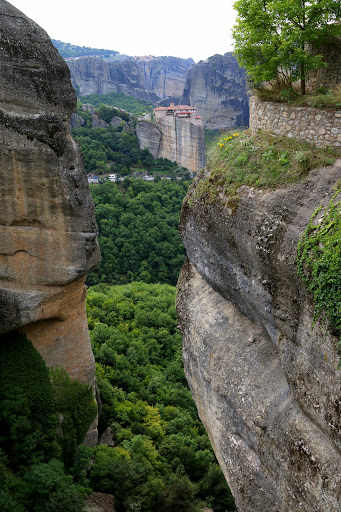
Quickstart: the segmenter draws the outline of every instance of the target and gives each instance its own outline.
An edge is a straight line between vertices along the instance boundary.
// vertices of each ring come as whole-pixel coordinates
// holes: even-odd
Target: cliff
[[[194,63],[193,59],[184,59],[173,57],[140,57],[135,60],[137,65],[143,74],[144,78],[145,87],[157,95],[161,99],[169,97],[181,97],[183,93],[185,80],[187,71]]]
[[[192,172],[197,172],[204,167],[206,160],[206,148],[203,128],[187,119],[182,119],[175,116],[167,116],[169,117],[157,118],[152,122],[141,120],[138,121],[136,131],[139,143],[141,149],[148,148],[154,158],[166,158],[177,163]]]
[[[76,97],[71,84],[69,70],[46,34],[41,28],[5,0],[0,0],[1,35],[0,118],[0,199],[4,206],[0,211],[0,334],[20,327],[50,366],[63,366],[71,376],[93,384],[95,368],[86,320],[84,283],[87,272],[96,267],[100,260],[93,206],[80,153],[70,134],[70,117],[76,106]]]
[[[204,127],[212,129],[228,129],[237,126],[248,126],[249,112],[245,70],[240,68],[232,52],[222,55],[215,55],[204,61],[201,61],[193,66],[188,70],[181,103],[192,105],[196,105],[199,113],[202,117]]]
[[[154,103],[158,100],[170,96],[181,96],[184,88],[185,77],[187,70],[193,63],[193,59],[183,59],[172,57],[137,57],[115,62],[108,62],[102,59],[94,57],[84,57],[73,60],[68,60],[72,81],[75,88],[79,88],[80,95],[99,94],[106,94],[112,92],[124,93],[139,99],[146,100]]]
[[[208,432],[216,454],[241,512],[335,512],[340,510],[341,482],[340,472],[341,456],[340,432],[341,428],[339,350],[335,329],[325,330],[320,322],[313,324],[314,306],[312,296],[297,274],[297,245],[317,206],[323,207],[314,223],[320,223],[332,197],[341,172],[341,161],[337,160],[333,166],[312,170],[303,181],[270,190],[256,189],[245,185],[238,189],[238,197],[226,197],[218,188],[214,196],[208,197],[204,183],[216,183],[217,177],[207,168],[195,181],[187,196],[181,213],[180,230],[189,259],[182,269],[178,284],[177,306],[184,346],[183,353],[186,375],[201,418]]]

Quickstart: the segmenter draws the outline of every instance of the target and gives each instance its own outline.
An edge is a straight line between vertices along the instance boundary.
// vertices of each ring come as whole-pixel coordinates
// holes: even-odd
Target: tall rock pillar
[[[93,206],[79,150],[70,134],[70,117],[76,106],[76,97],[71,84],[69,70],[45,32],[36,24],[4,0],[0,0],[0,68],[0,306],[0,334],[20,327],[42,355],[49,366],[64,366],[71,377],[93,383],[95,372],[94,361],[86,322],[84,281],[87,273],[98,265],[100,258]]]

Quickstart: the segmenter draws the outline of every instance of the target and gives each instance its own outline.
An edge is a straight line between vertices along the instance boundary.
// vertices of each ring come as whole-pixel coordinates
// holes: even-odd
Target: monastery
[[[171,102],[169,107],[158,107],[154,109],[154,118],[157,119],[168,116],[174,116],[180,118],[185,118],[190,119],[192,123],[196,124],[201,126],[202,117],[197,115],[197,111],[196,107],[185,105],[176,105]]]

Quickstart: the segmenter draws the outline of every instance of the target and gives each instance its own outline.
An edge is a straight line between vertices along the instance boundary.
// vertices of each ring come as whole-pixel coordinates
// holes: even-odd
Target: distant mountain
[[[185,59],[169,56],[128,56],[115,51],[77,46],[53,40],[54,44],[60,53],[67,61],[71,74],[71,81],[78,95],[85,101],[85,96],[103,97],[102,102],[106,102],[111,95],[109,104],[115,106],[123,106],[112,102],[115,98],[119,99],[126,95],[149,104],[168,106],[171,102],[196,106],[205,128],[225,130],[238,126],[248,126],[249,106],[245,71],[239,66],[233,53],[229,52],[224,55],[215,55],[196,64],[192,59]]]
[[[238,126],[248,126],[249,116],[248,88],[246,81],[246,75],[244,69],[240,68],[236,59],[232,52],[228,52],[223,55],[215,55],[194,65],[188,70],[184,87],[184,92],[181,100],[182,104],[196,105],[198,111],[202,118],[204,128],[225,130]]]
[[[118,93],[128,94],[138,99],[155,103],[159,100],[168,97],[175,97],[179,99],[183,93],[187,71],[195,62],[191,59],[184,59],[173,57],[156,57],[152,56],[140,57],[126,57],[126,59],[114,59],[117,61],[108,61],[108,59],[95,56],[87,56],[67,60],[73,85],[80,95]]]
[[[73,57],[90,56],[95,56],[108,58],[113,57],[120,53],[113,50],[102,49],[98,49],[84,46],[82,47],[74,45],[57,40],[52,39],[53,44],[64,59]]]

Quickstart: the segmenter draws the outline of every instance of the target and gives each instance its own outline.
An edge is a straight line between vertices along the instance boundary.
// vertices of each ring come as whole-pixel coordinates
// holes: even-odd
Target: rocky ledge
[[[184,361],[186,374],[201,418],[208,432],[216,454],[241,512],[336,512],[340,510],[341,482],[341,410],[338,338],[320,328],[318,322],[312,330],[313,308],[312,297],[297,275],[296,259],[298,242],[316,208],[322,206],[321,215],[335,192],[334,187],[340,176],[341,160],[330,167],[313,171],[303,182],[267,192],[243,186],[239,202],[232,204],[226,197],[218,196],[210,205],[202,193],[200,178],[196,179],[188,194],[181,213],[180,229],[189,259],[182,269],[178,285],[177,309],[184,342]],[[209,176],[209,169],[205,169],[204,176]]]

